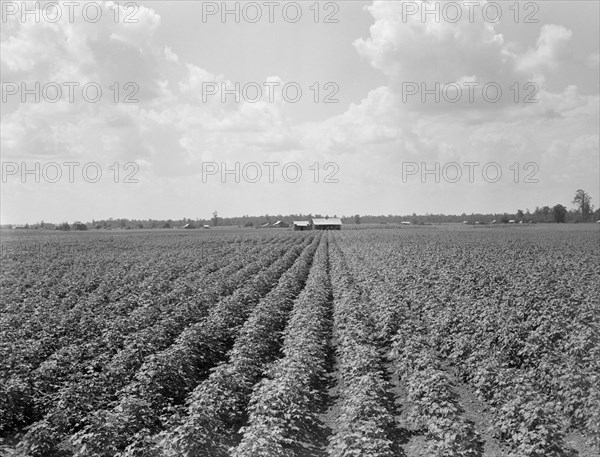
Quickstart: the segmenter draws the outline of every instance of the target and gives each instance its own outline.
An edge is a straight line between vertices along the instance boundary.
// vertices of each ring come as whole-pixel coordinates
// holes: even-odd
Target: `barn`
[[[290,226],[285,222],[280,220],[276,222],[272,225],[272,226],[276,228],[286,228]]]
[[[309,230],[311,229],[310,222],[308,221],[293,221],[292,225],[294,231],[302,231]]]
[[[318,219],[313,219],[312,222],[313,229],[318,230],[341,230],[342,226],[341,219],[337,218],[320,218]]]

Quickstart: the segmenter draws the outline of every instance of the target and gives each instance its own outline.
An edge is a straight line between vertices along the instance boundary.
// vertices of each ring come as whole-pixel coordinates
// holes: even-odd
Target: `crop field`
[[[0,454],[8,456],[122,456],[345,457],[380,456],[593,457],[600,453],[600,240],[597,225],[363,228],[336,232],[240,229],[55,232],[35,231],[3,232],[0,295]]]

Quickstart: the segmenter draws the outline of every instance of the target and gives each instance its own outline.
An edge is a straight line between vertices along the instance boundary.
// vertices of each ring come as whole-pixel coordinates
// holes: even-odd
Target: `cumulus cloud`
[[[27,21],[22,23],[17,16],[11,17],[2,31],[2,53],[1,62],[4,80],[26,80],[29,88],[36,83],[56,82],[64,88],[63,82],[77,82],[74,104],[68,101],[66,95],[57,103],[41,102],[18,103],[19,95],[14,95],[2,120],[2,148],[4,157],[24,159],[30,158],[95,160],[109,162],[113,160],[145,161],[147,168],[158,176],[196,173],[205,151],[218,151],[222,156],[252,149],[258,154],[297,148],[299,144],[292,127],[286,117],[280,90],[275,91],[273,104],[267,101],[251,103],[228,96],[227,103],[221,103],[220,94],[203,101],[203,82],[232,84],[224,78],[194,63],[181,61],[174,51],[156,38],[156,31],[161,27],[161,18],[152,8],[140,6],[135,12],[135,23],[114,22],[115,7],[121,19],[134,12],[125,6],[104,2],[99,4],[103,11],[102,20],[96,23],[81,20],[69,21],[67,15],[55,23]],[[94,104],[82,99],[81,87],[91,82],[102,87],[102,97]],[[267,77],[266,82],[283,82],[277,77]],[[131,97],[132,103],[123,103],[124,97]]]
[[[529,74],[534,74],[546,71],[556,70],[559,66],[570,58],[573,54],[570,44],[573,35],[572,31],[561,25],[550,24],[546,24],[542,26],[535,48],[531,48],[525,54],[516,57],[516,66],[519,71]]]
[[[100,83],[105,93],[97,103],[60,101],[56,103],[19,103],[16,95],[3,108],[1,148],[4,160],[72,160],[125,163],[132,160],[139,164],[143,198],[167,202],[171,187],[183,184],[193,186],[201,171],[202,162],[295,161],[302,163],[306,173],[313,162],[337,164],[342,182],[327,194],[349,202],[367,198],[379,207],[393,211],[401,197],[432,200],[444,192],[456,192],[457,200],[470,195],[463,187],[443,184],[424,190],[421,182],[406,186],[400,179],[403,163],[499,162],[507,174],[509,165],[536,162],[539,166],[540,185],[571,192],[574,181],[585,187],[598,173],[598,97],[596,81],[584,90],[564,75],[572,60],[577,33],[556,21],[541,25],[531,44],[488,21],[471,21],[465,6],[460,21],[422,21],[418,14],[403,18],[402,2],[376,1],[366,9],[373,22],[367,35],[347,42],[366,63],[382,74],[380,79],[335,114],[320,121],[294,122],[290,115],[290,106],[281,95],[282,77],[276,71],[264,76],[263,97],[255,103],[228,95],[224,104],[219,93],[203,97],[206,82],[234,88],[234,76],[200,61],[188,61],[173,44],[162,41],[164,21],[151,7],[140,7],[135,24],[114,24],[112,3],[102,3],[107,23],[90,24],[84,22],[24,23],[11,17],[1,30],[2,44],[1,67],[4,81]],[[457,83],[464,90],[461,104],[443,100],[422,102],[420,93],[406,100],[406,82],[433,84]],[[481,96],[481,85],[493,80],[504,90],[500,102],[490,103]],[[587,50],[580,56],[581,68],[597,78],[598,53]],[[508,180],[495,186],[476,187],[482,198],[493,199],[499,188],[507,189],[515,183]],[[113,102],[113,83],[119,82],[119,98],[130,94],[138,101],[130,104]],[[271,189],[244,195],[262,201],[273,193]],[[479,84],[474,101],[468,100],[468,84]],[[267,84],[276,84],[272,101],[267,100]],[[518,101],[510,87],[518,82]],[[533,95],[533,103],[523,103],[525,95]],[[224,201],[235,202],[235,189]],[[138,87],[125,89],[126,82],[134,82]],[[186,193],[178,189],[174,194],[183,198]]]
[[[445,82],[456,81],[468,75],[475,75],[479,80],[498,75],[498,69],[502,67],[506,59],[503,51],[504,37],[495,31],[493,24],[482,20],[470,22],[467,7],[457,2],[462,7],[460,20],[454,23],[443,20],[422,20],[421,14],[406,14],[404,2],[375,1],[368,9],[374,19],[369,38],[358,38],[354,44],[360,55],[369,60],[372,66],[382,71],[393,79],[403,81],[438,81]],[[434,2],[438,7],[442,2]]]
[[[397,97],[389,87],[380,87],[369,92],[367,96],[358,104],[353,104],[343,113],[317,125],[310,124],[306,129],[306,136],[309,143],[314,143],[314,147],[326,151],[337,151],[341,153],[362,151],[366,145],[390,142],[398,139],[401,133],[401,128],[397,121],[399,117]]]

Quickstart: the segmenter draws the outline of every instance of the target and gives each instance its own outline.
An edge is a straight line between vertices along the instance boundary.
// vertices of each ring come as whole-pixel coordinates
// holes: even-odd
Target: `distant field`
[[[424,226],[357,226],[337,232],[295,232],[283,229],[137,230],[70,232],[2,230],[1,234],[0,317],[0,454],[30,456],[218,456],[253,457],[292,456],[530,456],[596,456],[600,450],[600,236],[598,224],[505,226],[428,225]]]

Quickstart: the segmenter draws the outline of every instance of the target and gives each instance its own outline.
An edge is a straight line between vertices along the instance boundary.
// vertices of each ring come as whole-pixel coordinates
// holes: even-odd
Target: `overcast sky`
[[[157,1],[117,6],[111,2],[61,7],[58,21],[56,7],[42,8],[38,22],[34,12],[22,17],[23,2],[2,2],[1,47],[2,97],[1,143],[2,167],[1,221],[5,223],[122,218],[153,219],[208,218],[215,209],[222,216],[303,213],[338,215],[432,213],[511,212],[560,203],[569,206],[577,188],[588,190],[595,208],[600,204],[599,139],[599,3],[595,1],[529,2],[468,5],[430,5],[432,12],[423,18],[423,6],[414,2],[290,2],[239,4],[239,23],[234,12],[221,17],[221,2]],[[235,100],[236,83],[244,89]]]

